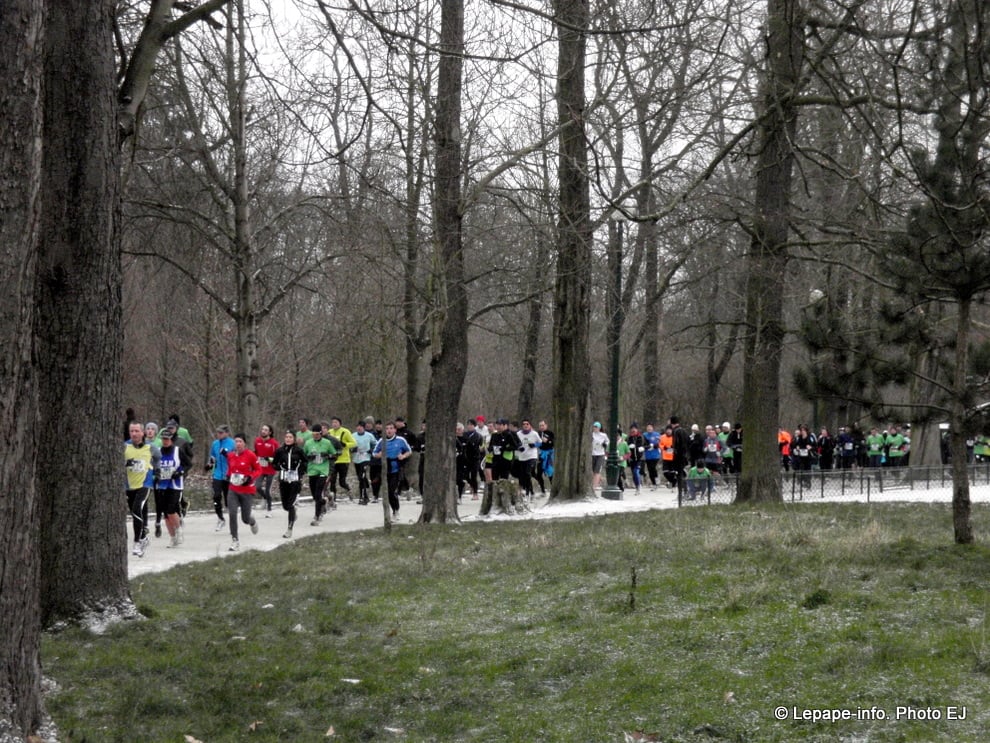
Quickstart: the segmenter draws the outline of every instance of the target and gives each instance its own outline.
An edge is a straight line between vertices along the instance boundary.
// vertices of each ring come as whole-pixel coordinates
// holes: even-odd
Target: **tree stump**
[[[504,479],[485,484],[485,491],[480,510],[480,515],[488,515],[494,507],[497,514],[507,514],[512,515],[515,511],[518,498],[518,487],[515,481],[511,479]]]

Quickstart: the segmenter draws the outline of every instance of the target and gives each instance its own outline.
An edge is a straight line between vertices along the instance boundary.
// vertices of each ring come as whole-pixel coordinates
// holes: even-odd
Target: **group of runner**
[[[258,534],[259,524],[252,511],[257,496],[267,519],[273,515],[272,486],[276,481],[282,508],[289,519],[283,537],[291,539],[298,516],[298,505],[304,482],[308,484],[316,508],[311,526],[320,525],[327,511],[337,507],[338,490],[362,505],[379,501],[383,469],[386,473],[387,495],[393,516],[398,515],[400,490],[408,489],[403,464],[423,443],[407,430],[401,418],[385,424],[370,418],[358,422],[351,432],[336,416],[330,422],[313,424],[309,419],[300,419],[297,431],[285,431],[280,443],[274,438],[272,426],[263,425],[253,440],[240,431],[232,434],[229,425],[217,426],[204,469],[211,474],[211,491],[218,532],[228,529],[231,537],[230,552],[239,550],[239,522]],[[163,523],[170,539],[167,547],[174,548],[183,543],[182,525],[185,512],[184,486],[193,465],[193,441],[187,430],[179,426],[178,416],[171,416],[167,424],[127,422],[124,452],[127,497],[134,538],[133,554],[141,558],[150,544],[149,495],[154,494],[155,536],[161,537]],[[353,463],[358,495],[353,497],[348,478]]]
[[[179,425],[178,415],[170,416],[166,425],[160,429],[155,421],[144,424],[131,420],[126,423],[124,454],[126,492],[134,539],[132,554],[142,558],[149,544],[149,494],[154,493],[155,518],[155,537],[161,537],[163,522],[170,538],[169,547],[176,547],[183,542],[182,524],[186,503],[183,496],[185,474],[191,470],[193,458],[192,439],[187,429]]]

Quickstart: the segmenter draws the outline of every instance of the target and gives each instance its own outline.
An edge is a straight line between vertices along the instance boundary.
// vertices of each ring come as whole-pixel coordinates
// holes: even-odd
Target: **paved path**
[[[214,512],[188,513],[185,522],[185,542],[177,548],[168,548],[169,537],[152,538],[144,557],[129,556],[129,578],[165,570],[180,564],[239,554],[227,551],[231,543],[228,527],[219,533],[215,531],[217,521]],[[545,497],[536,497],[529,512],[521,515],[481,517],[478,513],[481,501],[465,496],[457,510],[462,521],[573,518],[610,513],[677,508],[676,492],[661,486],[655,489],[644,488],[639,495],[627,490],[622,501],[612,501],[597,497],[581,501],[549,505]],[[384,521],[381,503],[364,506],[344,500],[336,510],[329,512],[319,526],[309,526],[315,512],[311,499],[305,499],[301,505],[292,541],[323,533],[382,528]],[[254,514],[259,526],[259,534],[252,535],[249,527],[239,523],[240,552],[251,550],[272,550],[291,541],[281,538],[287,527],[287,514],[278,506],[276,497],[276,507],[269,519],[257,507]],[[951,487],[927,490],[893,490],[883,501],[917,501],[951,503],[952,494]],[[402,499],[396,525],[415,524],[422,509],[415,501]],[[990,486],[971,487],[971,497],[974,502],[990,502]],[[805,502],[821,502],[814,499]]]
[[[211,511],[188,513],[184,521],[184,542],[176,548],[168,547],[170,540],[165,529],[161,538],[152,538],[143,558],[129,553],[128,573],[130,578],[151,572],[163,571],[180,564],[237,554],[228,550],[231,540],[228,524],[221,532],[216,532],[217,516]],[[291,541],[322,533],[351,531],[384,527],[384,515],[382,503],[374,503],[364,506],[343,499],[336,510],[328,512],[319,526],[309,526],[315,513],[311,498],[302,501]],[[253,514],[259,526],[259,534],[253,535],[249,527],[241,522],[237,525],[241,552],[252,550],[271,550],[290,542],[282,537],[287,528],[288,516],[274,497],[275,508],[268,519],[256,501]],[[422,507],[413,500],[402,499],[399,514],[393,523],[399,525],[414,523],[418,518]],[[458,509],[461,518],[477,518],[480,502],[465,496]]]

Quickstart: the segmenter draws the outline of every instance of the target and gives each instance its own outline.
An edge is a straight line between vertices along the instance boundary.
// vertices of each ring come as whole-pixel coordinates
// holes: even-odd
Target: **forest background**
[[[116,449],[124,404],[156,419],[176,410],[201,442],[219,421],[254,431],[260,423],[286,424],[303,414],[427,418],[429,430],[450,430],[458,414],[546,416],[557,433],[561,457],[554,498],[588,495],[587,426],[608,407],[608,351],[620,348],[620,420],[742,420],[748,440],[739,500],[780,499],[776,427],[893,419],[913,423],[913,461],[937,458],[939,422],[952,423],[955,541],[972,542],[963,435],[978,426],[990,363],[984,310],[990,270],[986,244],[990,7],[976,0],[813,2],[553,2],[328,3],[266,4],[260,0],[61,3],[15,0],[0,12],[5,115],[0,231],[10,292],[0,305],[6,359],[0,369],[0,424],[8,431],[0,490],[20,494],[0,504],[1,608],[15,630],[3,645],[2,717],[37,720],[39,674],[28,649],[37,647],[32,602],[40,603],[43,623],[128,602],[118,509],[100,495],[118,488]],[[440,436],[426,454],[437,492],[427,494],[423,522],[456,519],[449,438]],[[58,447],[76,477],[39,465],[38,453]]]
[[[429,364],[444,300],[436,253],[433,122],[437,88],[439,7],[431,4],[348,6],[246,2],[243,40],[235,23],[200,24],[163,49],[138,130],[125,157],[124,401],[150,418],[163,419],[175,409],[202,440],[219,423],[293,425],[300,415],[407,416],[414,428],[423,420]],[[759,116],[766,24],[762,3],[628,3],[605,3],[591,14],[587,90],[593,236],[590,333],[591,411],[603,419],[609,408],[609,295],[621,253],[622,354],[619,419],[662,422],[672,411],[699,424],[741,419],[746,253],[752,239],[754,122]],[[857,3],[855,12],[818,17],[808,30],[809,47],[827,44],[803,82],[789,260],[782,278],[782,425],[919,421],[919,411],[886,405],[918,402],[918,385],[869,374],[857,352],[876,351],[885,330],[885,307],[903,296],[883,258],[927,192],[915,173],[917,156],[935,149],[933,47],[922,38],[941,32],[939,7],[921,17],[907,4]],[[466,4],[462,138],[463,232],[471,344],[460,415],[550,416],[557,204],[554,30],[550,16],[497,1]],[[134,35],[143,21],[143,4],[135,3],[130,29]],[[830,2],[807,13],[839,10]]]

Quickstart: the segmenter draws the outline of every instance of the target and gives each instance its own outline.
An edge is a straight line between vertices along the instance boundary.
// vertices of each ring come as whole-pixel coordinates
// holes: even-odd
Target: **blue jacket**
[[[213,480],[228,480],[228,464],[226,453],[234,450],[235,446],[233,440],[228,436],[227,438],[214,440],[210,449],[210,458],[214,461],[213,472]]]

